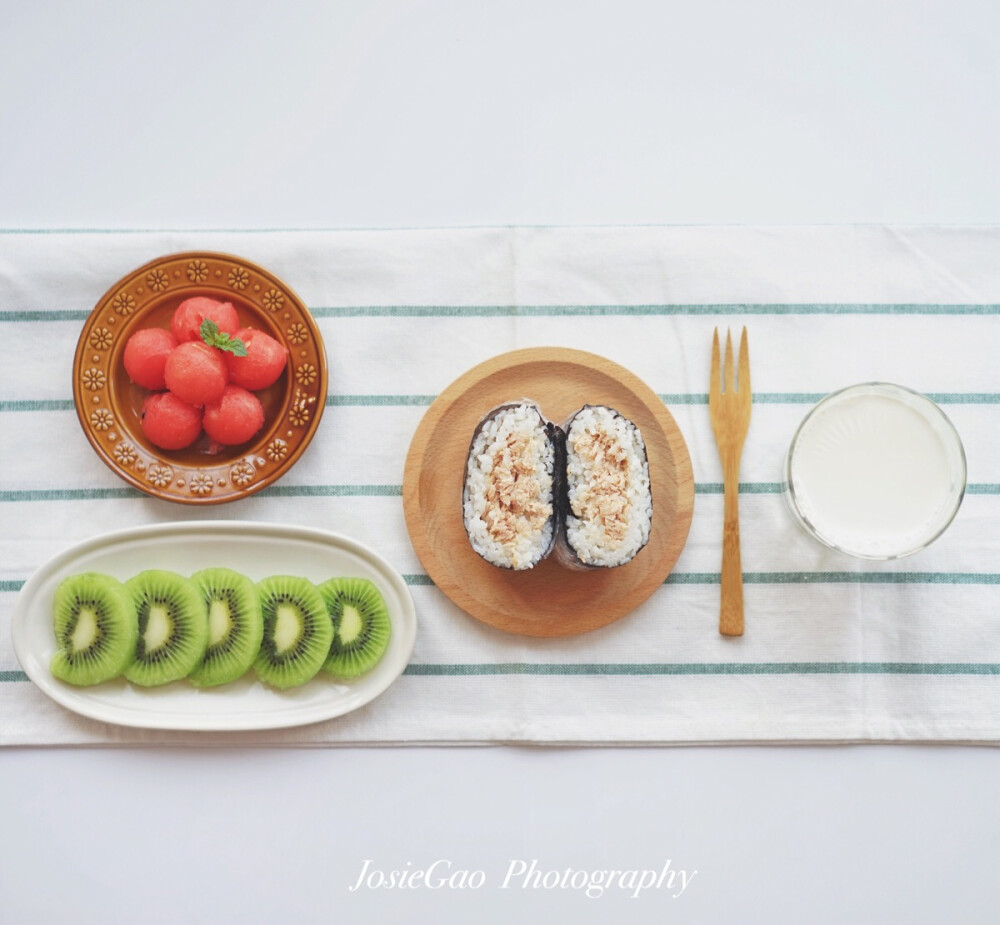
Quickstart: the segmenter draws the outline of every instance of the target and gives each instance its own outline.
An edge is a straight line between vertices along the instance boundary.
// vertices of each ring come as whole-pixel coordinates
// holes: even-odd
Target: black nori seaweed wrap
[[[564,436],[559,428],[543,416],[537,404],[529,398],[505,403],[490,410],[478,423],[471,438],[466,463],[462,495],[462,509],[463,521],[470,544],[476,553],[496,567],[515,570],[531,569],[551,553],[559,533],[559,499],[562,493],[562,480],[564,452]],[[541,432],[552,448],[553,465],[551,475],[552,483],[549,501],[552,511],[540,536],[544,536],[545,528],[549,533],[547,541],[526,564],[502,562],[490,557],[487,551],[479,546],[473,537],[471,521],[479,515],[470,508],[472,491],[472,475],[476,460],[475,448],[477,441],[487,424],[503,414],[521,407],[530,408],[537,416]]]
[[[559,489],[559,527],[557,539],[551,555],[561,565],[572,570],[587,570],[597,568],[610,568],[629,563],[648,543],[652,525],[652,496],[649,481],[648,455],[639,427],[619,412],[607,406],[587,404],[572,414],[561,426],[562,438]],[[648,520],[639,545],[630,554],[617,561],[595,563],[592,551],[576,549],[570,539],[570,526],[579,516],[573,511],[570,499],[571,481],[569,470],[571,463],[572,448],[570,440],[571,429],[576,418],[588,410],[606,410],[616,418],[623,420],[635,432],[641,453],[641,470],[645,475],[648,497]],[[637,516],[633,509],[629,516]]]

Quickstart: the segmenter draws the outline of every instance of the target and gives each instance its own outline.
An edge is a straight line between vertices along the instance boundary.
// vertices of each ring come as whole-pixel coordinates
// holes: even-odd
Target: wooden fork
[[[724,481],[724,521],[719,632],[728,636],[741,636],[744,630],[743,584],[741,568],[738,493],[740,459],[750,419],[752,399],[746,327],[742,331],[739,353],[738,381],[734,379],[733,354],[730,334],[727,329],[724,380],[720,374],[720,354],[719,333],[716,327],[713,338],[709,400],[710,416],[722,464]]]

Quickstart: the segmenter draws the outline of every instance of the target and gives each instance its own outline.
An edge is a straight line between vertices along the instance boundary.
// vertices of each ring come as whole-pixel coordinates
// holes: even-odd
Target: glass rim
[[[784,475],[784,493],[794,516],[807,533],[827,547],[856,558],[878,561],[887,561],[907,557],[925,549],[939,538],[955,519],[963,501],[967,486],[967,460],[960,434],[951,419],[935,401],[917,390],[891,382],[881,381],[870,381],[850,385],[829,393],[822,398],[810,409],[797,426],[785,458]],[[808,423],[821,408],[851,392],[878,394],[879,391],[902,393],[926,408],[945,425],[945,432],[953,439],[961,469],[957,474],[958,489],[952,506],[946,517],[934,533],[903,551],[881,554],[858,552],[828,538],[803,512],[797,498],[792,477],[792,459],[801,434]]]

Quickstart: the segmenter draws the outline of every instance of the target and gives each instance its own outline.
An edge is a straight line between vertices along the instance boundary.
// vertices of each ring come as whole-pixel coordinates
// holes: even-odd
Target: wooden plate
[[[472,369],[447,388],[428,409],[413,438],[406,462],[403,485],[404,512],[412,543],[431,579],[452,601],[476,619],[505,631],[534,636],[565,636],[589,631],[616,621],[645,601],[670,573],[686,541],[693,513],[694,485],[691,462],[683,436],[662,401],[634,374],[607,359],[585,352],[558,348],[533,348],[502,354]],[[566,570],[548,558],[529,571],[508,571],[490,565],[473,551],[464,528],[461,503],[466,460],[473,431],[484,414],[501,403],[522,398],[534,399],[548,418],[560,422],[585,404],[604,404],[614,408],[638,425],[647,447],[653,502],[653,521],[649,544],[626,566],[582,572]]]
[[[306,306],[285,283],[255,264],[238,257],[216,253],[182,253],[159,258],[131,272],[108,290],[86,320],[78,342],[73,369],[74,402],[83,431],[101,459],[119,476],[137,489],[159,498],[189,504],[216,504],[245,497],[274,482],[298,460],[315,432],[324,409],[327,389],[327,362],[320,333]],[[141,405],[149,392],[131,382],[123,366],[124,346],[131,334],[143,327],[169,327],[171,315],[182,301],[197,294],[233,303],[243,325],[261,329],[289,347],[289,362],[276,384],[257,392],[266,413],[263,429],[246,445],[217,449],[204,434],[193,446],[177,451],[160,450],[145,439],[140,424]]]

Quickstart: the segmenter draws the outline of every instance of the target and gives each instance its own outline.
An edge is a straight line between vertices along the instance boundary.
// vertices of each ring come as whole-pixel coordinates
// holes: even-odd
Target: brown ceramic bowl
[[[74,359],[73,387],[76,410],[86,436],[102,460],[127,483],[157,498],[191,504],[217,504],[248,496],[277,480],[298,460],[314,434],[324,410],[327,388],[327,362],[320,333],[306,306],[286,284],[262,268],[246,260],[225,254],[195,252],[165,256],[138,268],[113,285],[101,299],[83,326]],[[261,329],[289,347],[289,361],[280,378],[269,388],[255,392],[265,408],[265,426],[245,445],[218,448],[204,434],[189,448],[175,451],[161,450],[146,440],[140,425],[141,406],[149,392],[131,382],[123,366],[123,347],[133,332],[146,327],[169,327],[173,311],[185,299],[198,295],[234,303],[242,325]]]

